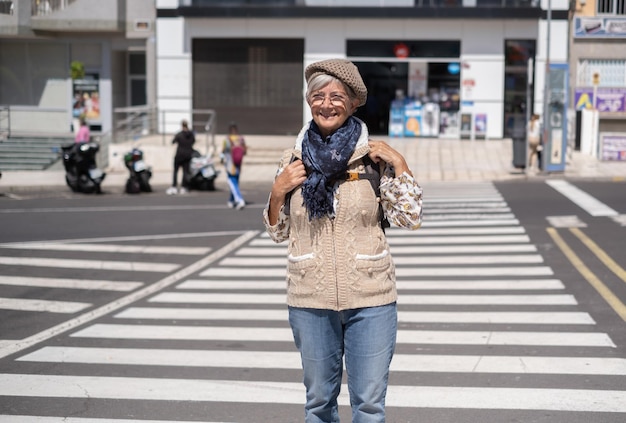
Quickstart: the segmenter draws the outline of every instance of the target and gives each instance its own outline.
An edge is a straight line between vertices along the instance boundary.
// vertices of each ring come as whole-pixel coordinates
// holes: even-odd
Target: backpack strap
[[[375,163],[367,153],[362,159],[364,165],[365,171],[364,173],[354,172],[347,172],[345,181],[353,181],[362,179],[366,179],[369,181],[377,199],[380,199],[380,178],[381,180],[383,162]],[[379,200],[379,220],[383,231],[390,226],[389,222],[383,211],[382,205]]]

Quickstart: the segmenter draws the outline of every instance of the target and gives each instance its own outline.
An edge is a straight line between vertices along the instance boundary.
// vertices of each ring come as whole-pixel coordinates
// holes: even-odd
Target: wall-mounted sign
[[[626,88],[595,88],[595,105],[597,110],[601,112],[626,112]],[[590,87],[575,88],[574,99],[575,110],[593,109],[594,99],[594,88]]]
[[[601,133],[601,154],[600,156],[601,160],[626,161],[626,133]]]
[[[574,17],[574,38],[626,38],[626,18],[616,17]]]

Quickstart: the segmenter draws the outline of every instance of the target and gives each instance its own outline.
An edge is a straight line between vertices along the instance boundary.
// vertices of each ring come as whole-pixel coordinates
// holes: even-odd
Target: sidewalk
[[[523,180],[552,178],[626,180],[626,162],[603,162],[575,151],[568,152],[568,158],[564,172],[547,174],[539,173],[526,173],[512,166],[513,149],[511,140],[464,140],[417,138],[394,138],[375,136],[388,142],[405,156],[420,184],[435,181],[478,181]],[[262,136],[248,135],[245,140],[249,146],[241,177],[242,184],[271,183],[282,151],[292,146],[296,136]],[[45,171],[5,171],[0,179],[0,193],[66,189],[63,165],[59,163]],[[166,189],[171,183],[174,148],[164,143],[162,136],[138,140],[137,144],[144,150],[145,160],[153,169],[151,183],[155,191]],[[122,192],[128,173],[121,161],[124,152],[130,150],[134,143],[110,145],[108,172],[102,187],[105,192]],[[218,188],[225,180],[223,170],[218,178]],[[199,148],[203,153],[206,145],[201,141]],[[217,143],[223,138],[216,136]]]

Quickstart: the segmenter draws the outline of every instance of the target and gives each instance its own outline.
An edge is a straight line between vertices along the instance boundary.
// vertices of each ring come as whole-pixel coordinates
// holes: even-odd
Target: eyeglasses
[[[338,106],[345,105],[348,101],[347,97],[339,93],[331,93],[327,96],[323,93],[316,93],[311,95],[309,101],[311,105],[316,106],[322,105],[327,97],[330,102],[333,106]]]

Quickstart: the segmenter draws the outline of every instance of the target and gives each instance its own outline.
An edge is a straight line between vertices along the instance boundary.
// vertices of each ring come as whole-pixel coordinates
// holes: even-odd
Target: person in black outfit
[[[187,120],[181,121],[182,130],[177,133],[172,141],[172,144],[178,144],[174,160],[173,185],[166,192],[171,195],[178,193],[184,194],[188,192],[189,186],[189,176],[190,166],[193,150],[193,146],[195,142],[195,134],[189,129]],[[182,186],[179,192],[177,189],[177,175],[181,166],[183,171],[182,180]]]

